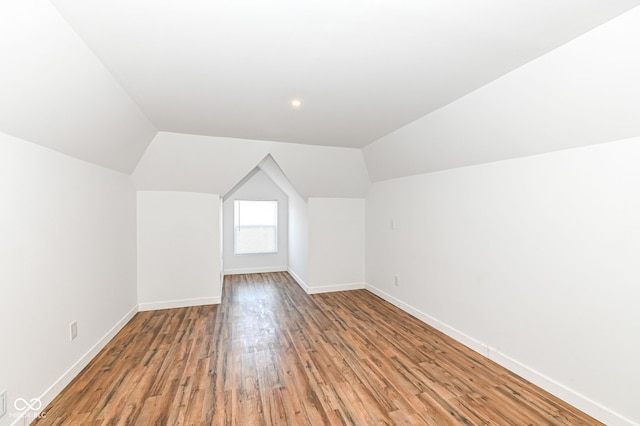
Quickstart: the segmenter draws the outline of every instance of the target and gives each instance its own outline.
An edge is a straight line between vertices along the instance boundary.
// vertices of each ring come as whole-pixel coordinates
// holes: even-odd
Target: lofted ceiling
[[[368,173],[361,150],[345,148],[250,140],[234,138],[224,138],[177,133],[159,132],[132,174],[134,184],[138,190],[166,190],[226,194],[268,156],[286,175],[297,194],[306,199],[310,197],[341,198],[361,198],[365,196],[369,185]]]
[[[0,0],[0,132],[47,147],[71,156],[122,172],[131,173],[157,131],[137,105],[60,15],[48,0]]]
[[[348,0],[180,0],[51,0],[54,6],[158,130],[178,133],[359,148],[451,102],[637,5],[638,0]],[[302,107],[292,108],[291,99],[301,99]]]
[[[368,145],[363,149],[370,180],[374,182],[399,177],[426,173],[579,147],[640,137],[640,43],[640,7],[637,7],[436,111],[417,120]]]
[[[190,144],[186,153],[167,156],[179,144],[162,145],[167,133],[229,139],[223,146],[224,166],[230,164],[228,146],[243,160],[255,154],[257,161],[277,146],[278,163],[303,157],[307,175],[324,176],[327,156],[337,155],[374,181],[638,135],[638,38],[639,0],[349,0],[182,0],[1,0],[0,5],[0,132],[130,175],[143,164],[139,177],[154,188],[166,179],[159,167],[169,158],[203,162],[212,151],[207,144]],[[181,184],[209,185],[191,169],[176,169]],[[354,153],[321,151],[321,161],[314,161],[317,145],[353,149]],[[250,140],[263,141],[252,155],[241,149]],[[347,193],[361,193],[364,185],[359,177]],[[309,178],[304,191],[318,193]],[[293,98],[302,100],[300,109],[290,106]],[[355,156],[367,159],[364,172]],[[333,159],[345,179],[340,159]],[[194,170],[206,171],[212,162]]]

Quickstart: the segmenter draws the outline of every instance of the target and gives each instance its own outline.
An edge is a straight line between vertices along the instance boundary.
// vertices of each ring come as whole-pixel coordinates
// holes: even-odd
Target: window
[[[246,254],[277,253],[277,241],[278,227],[277,223],[278,213],[278,205],[277,201],[260,201],[234,200],[234,254],[239,255]]]

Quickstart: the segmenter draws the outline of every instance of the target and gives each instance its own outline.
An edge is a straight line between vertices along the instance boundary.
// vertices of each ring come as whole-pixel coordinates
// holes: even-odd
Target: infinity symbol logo
[[[23,398],[17,398],[14,403],[15,409],[19,411],[24,411],[28,409],[34,411],[38,411],[42,406],[42,401],[38,398],[34,398],[29,401]]]

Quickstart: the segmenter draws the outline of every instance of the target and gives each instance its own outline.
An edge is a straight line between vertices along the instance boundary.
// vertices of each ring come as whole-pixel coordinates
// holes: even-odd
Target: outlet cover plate
[[[70,336],[71,340],[75,340],[76,339],[78,334],[77,321],[75,321],[70,324]]]

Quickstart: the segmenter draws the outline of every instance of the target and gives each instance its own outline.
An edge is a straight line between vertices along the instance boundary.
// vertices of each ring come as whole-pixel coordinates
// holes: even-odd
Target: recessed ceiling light
[[[302,104],[300,100],[296,99],[295,99],[291,101],[291,103],[292,107],[297,108],[299,108]]]

